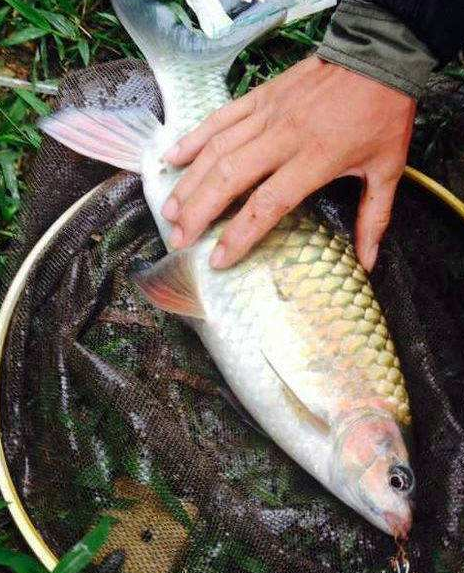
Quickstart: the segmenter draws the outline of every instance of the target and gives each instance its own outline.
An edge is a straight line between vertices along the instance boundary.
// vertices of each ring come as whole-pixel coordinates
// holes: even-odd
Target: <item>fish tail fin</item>
[[[190,0],[189,4],[195,11],[205,31],[196,30],[178,21],[173,11],[164,3],[159,0],[112,0],[113,6],[120,20],[147,59],[152,68],[178,59],[190,61],[192,65],[221,64],[227,69],[242,49],[269,30],[284,22],[287,11],[286,1],[269,0],[254,4],[232,21],[229,17],[218,0]]]
[[[71,106],[63,109],[48,117],[40,119],[38,124],[42,131],[73,150],[85,156],[107,163],[125,170],[141,173],[142,169],[141,165],[144,152],[147,148],[154,149],[156,145],[155,140],[163,127],[153,112],[147,108],[134,106],[102,109],[95,107],[78,108]]]

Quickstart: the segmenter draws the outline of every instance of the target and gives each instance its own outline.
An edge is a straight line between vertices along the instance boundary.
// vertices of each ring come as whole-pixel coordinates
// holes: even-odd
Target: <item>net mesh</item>
[[[286,456],[278,447],[242,422],[217,391],[220,375],[196,336],[178,319],[146,304],[128,278],[128,270],[137,259],[153,261],[166,254],[143,196],[139,177],[80,157],[47,138],[30,172],[31,193],[20,224],[22,232],[12,246],[0,292],[2,296],[27,253],[57,217],[85,193],[102,184],[51,241],[32,269],[12,319],[2,364],[1,403],[2,440],[13,482],[31,519],[51,549],[60,556],[84,534],[102,512],[119,518],[99,559],[109,555],[114,571],[170,573],[248,573],[366,572],[388,570],[388,560],[395,552],[394,542],[341,503]],[[397,345],[410,395],[413,420],[412,458],[418,482],[414,528],[407,549],[413,572],[464,571],[464,353],[464,225],[448,208],[404,180],[398,193],[393,221],[371,279]],[[150,106],[162,120],[162,110],[153,75],[141,62],[121,61],[72,74],[63,83],[57,103],[58,108],[72,102],[83,107],[97,101],[102,106],[123,100]],[[345,179],[322,191],[309,206],[338,231],[351,232],[359,190],[355,180]]]

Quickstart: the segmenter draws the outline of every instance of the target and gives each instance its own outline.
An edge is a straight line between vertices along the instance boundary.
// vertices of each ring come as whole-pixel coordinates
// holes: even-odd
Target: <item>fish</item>
[[[194,0],[189,1],[206,33],[181,24],[166,5],[156,0],[113,0],[114,11],[147,59],[161,89],[165,119],[162,125],[148,109],[125,102],[109,108],[69,106],[40,121],[40,129],[79,153],[141,175],[145,197],[169,254],[133,277],[143,293],[161,310],[179,315],[197,333],[222,374],[235,401],[267,436],[328,490],[378,528],[396,538],[407,538],[412,525],[415,479],[406,444],[411,418],[406,384],[392,338],[366,273],[358,262],[350,240],[329,230],[311,211],[301,206],[285,217],[245,259],[226,271],[211,269],[208,259],[228,218],[218,219],[191,248],[173,251],[169,243],[171,227],[160,211],[184,171],[163,161],[166,150],[212,112],[231,100],[225,78],[235,58],[246,46],[295,15],[299,17],[326,7],[327,1],[268,0],[249,5],[231,20],[226,10],[238,7],[238,1]]]

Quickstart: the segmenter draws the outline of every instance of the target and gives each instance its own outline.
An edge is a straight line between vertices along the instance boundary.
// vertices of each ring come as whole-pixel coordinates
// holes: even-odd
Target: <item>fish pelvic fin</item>
[[[147,299],[159,309],[186,317],[205,319],[205,312],[199,296],[192,261],[191,253],[189,249],[172,252],[148,268],[131,274],[131,278],[138,286]]]
[[[154,147],[154,140],[162,126],[154,114],[148,108],[136,107],[108,108],[104,109],[92,108],[78,108],[70,106],[48,117],[40,119],[38,123],[40,129],[55,139],[78,153],[91,158],[108,163],[125,170],[141,173],[141,163],[144,150],[148,147]]]
[[[287,10],[286,1],[270,0],[253,5],[230,22],[229,26],[222,25],[215,28],[205,15],[207,9],[207,2],[213,2],[212,6],[219,8],[217,0],[196,0],[190,3],[195,9],[206,31],[196,30],[178,21],[173,11],[160,0],[112,0],[113,6],[120,20],[147,59],[152,68],[156,69],[162,59],[166,65],[172,65],[178,61],[186,60],[193,65],[209,65],[222,64],[226,70],[241,51],[256,39],[285,21]],[[215,37],[207,37],[208,33]]]

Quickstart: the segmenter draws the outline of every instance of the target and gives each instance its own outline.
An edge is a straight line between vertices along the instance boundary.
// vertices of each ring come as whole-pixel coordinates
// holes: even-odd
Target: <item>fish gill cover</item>
[[[22,234],[15,242],[1,289],[2,296],[22,260],[55,219],[79,198],[103,181],[99,191],[77,212],[43,252],[28,279],[11,324],[2,370],[1,401],[1,431],[12,480],[32,521],[56,555],[65,553],[103,512],[118,518],[104,553],[124,555],[123,571],[229,573],[370,572],[387,570],[389,557],[396,552],[393,540],[370,525],[325,490],[270,441],[246,425],[219,395],[220,375],[199,342],[181,321],[146,304],[128,278],[128,271],[136,260],[155,261],[166,253],[142,195],[140,179],[77,155],[47,139],[30,176],[31,195],[21,221]],[[399,352],[408,385],[413,423],[410,449],[417,480],[415,522],[407,549],[413,572],[461,571],[464,555],[464,361],[462,347],[464,336],[464,229],[461,221],[435,200],[404,181],[397,201],[393,222],[372,280]],[[143,63],[120,61],[70,75],[62,85],[57,105],[109,105],[125,100],[149,106],[161,119],[162,109],[153,75]],[[358,189],[352,180],[345,180],[325,190],[310,205],[336,231],[351,232]]]

